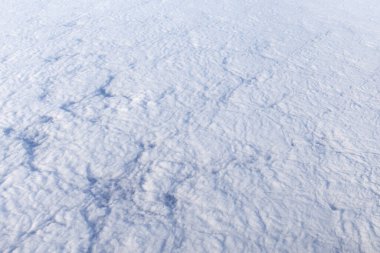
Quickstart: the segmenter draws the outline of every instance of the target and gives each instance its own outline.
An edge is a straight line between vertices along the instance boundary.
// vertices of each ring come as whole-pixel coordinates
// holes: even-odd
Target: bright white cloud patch
[[[105,0],[101,1],[71,0],[1,0],[0,5],[0,150],[0,252],[380,252],[380,3],[376,0],[355,1],[351,0],[290,1],[264,0],[183,1],[175,0]]]

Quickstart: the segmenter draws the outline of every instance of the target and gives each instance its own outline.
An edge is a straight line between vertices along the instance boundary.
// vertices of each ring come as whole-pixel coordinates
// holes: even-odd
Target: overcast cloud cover
[[[380,252],[380,2],[375,0],[64,0],[0,0],[0,252],[118,252],[122,253],[275,252]]]

